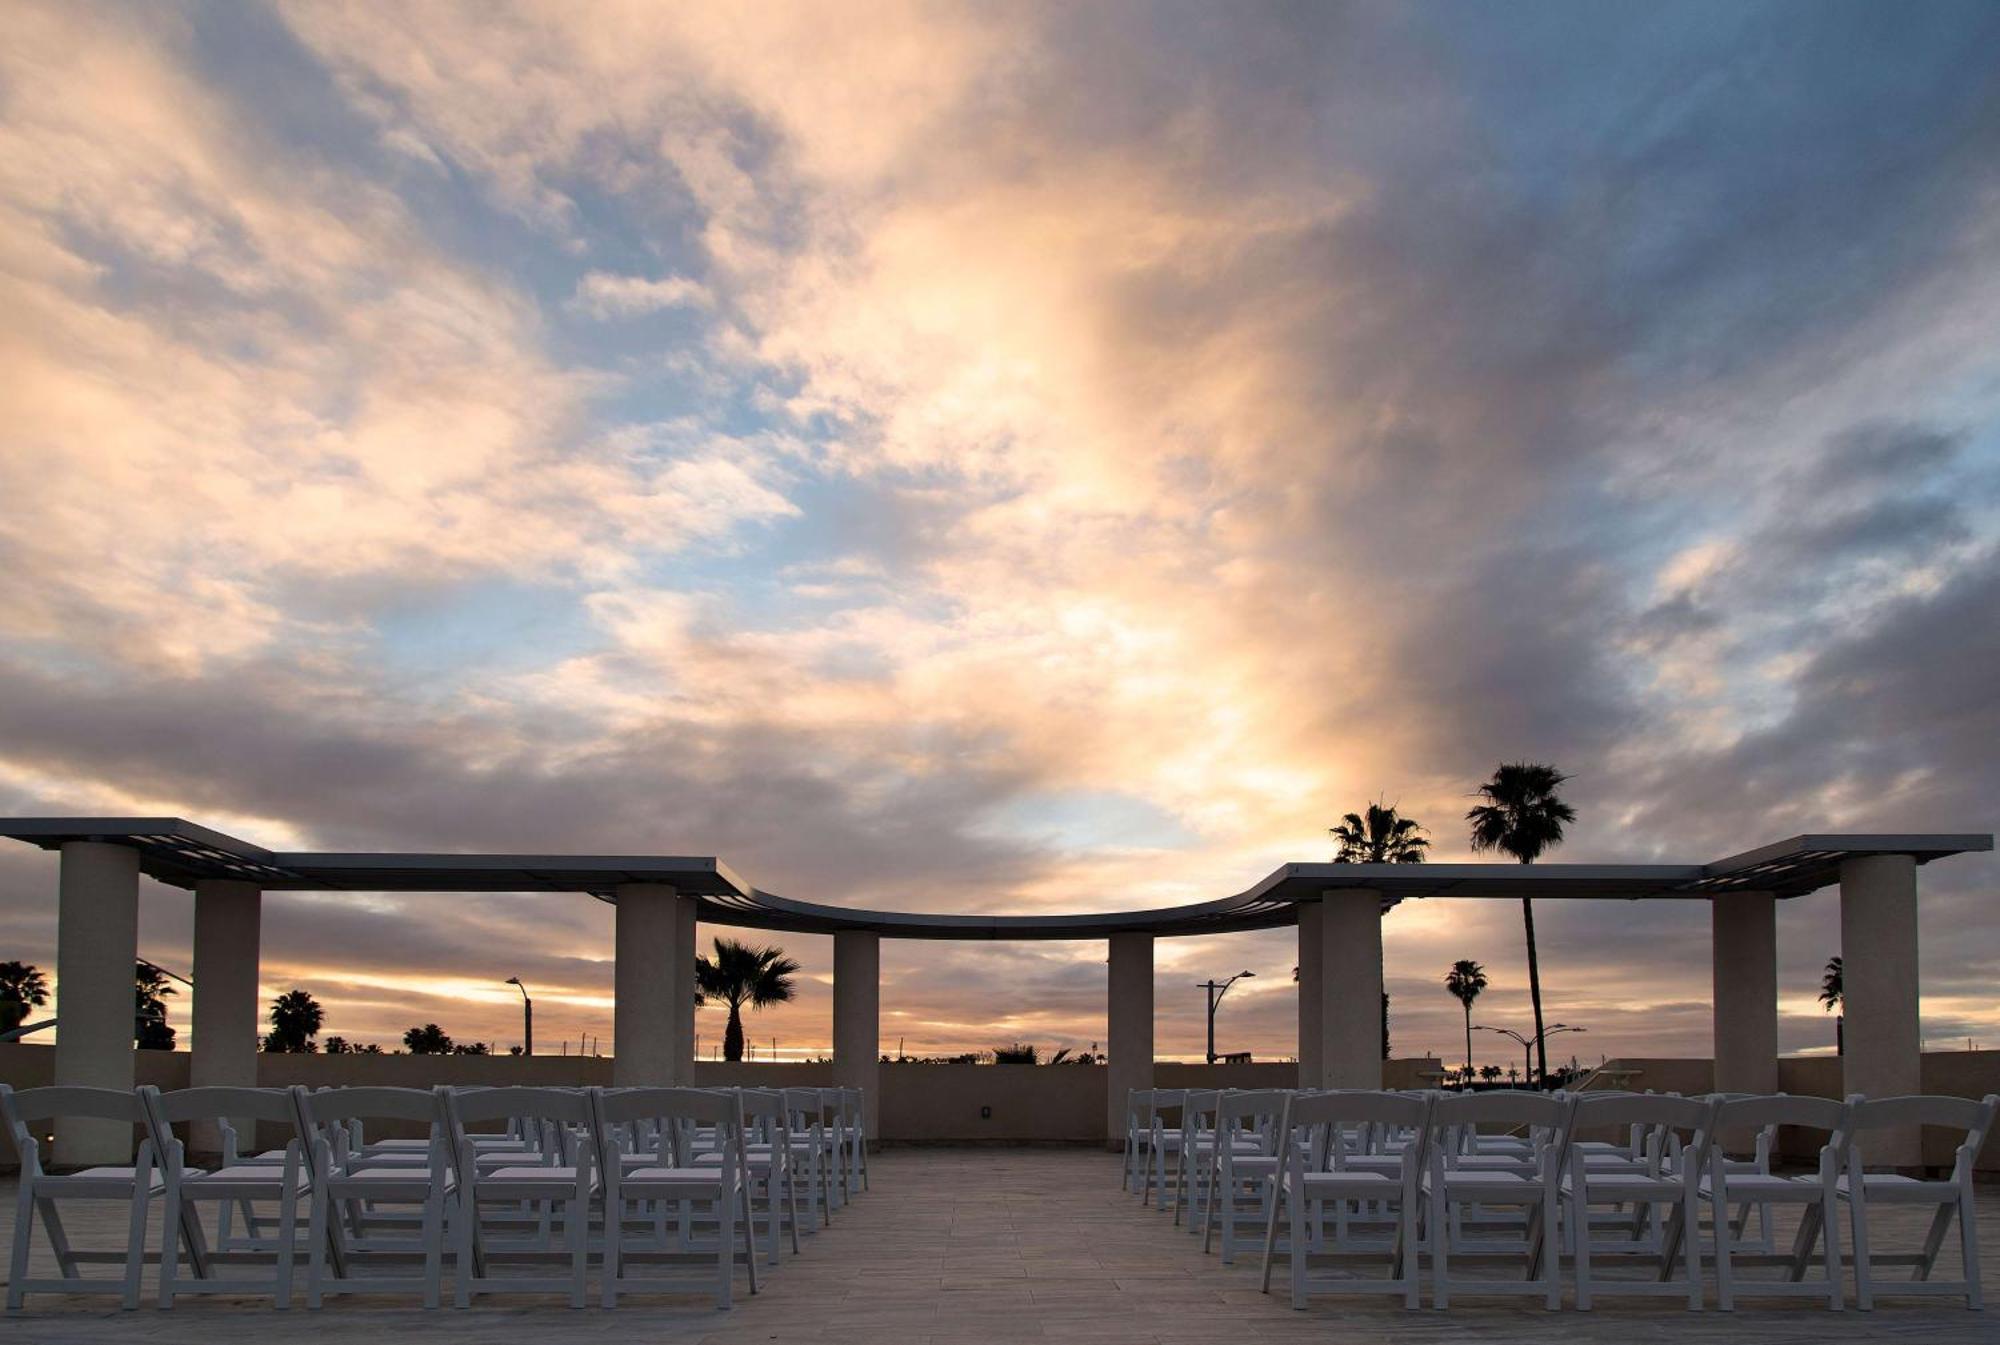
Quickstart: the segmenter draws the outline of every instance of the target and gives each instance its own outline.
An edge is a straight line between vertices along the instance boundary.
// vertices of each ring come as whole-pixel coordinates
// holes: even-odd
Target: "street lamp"
[[[524,1005],[524,1036],[523,1053],[524,1057],[533,1055],[532,1017],[532,1001],[525,986],[518,977],[509,977],[505,983],[515,985],[522,992]]]
[[[1547,1026],[1541,1033],[1530,1036],[1508,1029],[1475,1024],[1472,1030],[1494,1032],[1508,1037],[1520,1044],[1524,1051],[1524,1078],[1546,1084],[1545,1077],[1537,1081],[1532,1065],[1533,1048],[1538,1040],[1544,1041],[1549,1037],[1565,1032],[1586,1033],[1586,1028],[1557,1023]]]
[[[1213,1065],[1218,1060],[1215,1045],[1215,1019],[1218,1006],[1227,989],[1238,979],[1254,976],[1254,972],[1246,969],[1222,982],[1212,980],[1197,984],[1206,989],[1208,995],[1207,1018],[1207,1063]]]

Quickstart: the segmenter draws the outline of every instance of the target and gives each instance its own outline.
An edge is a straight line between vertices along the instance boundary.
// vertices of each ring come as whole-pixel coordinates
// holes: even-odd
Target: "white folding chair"
[[[1289,1096],[1281,1114],[1276,1145],[1276,1168],[1267,1179],[1271,1191],[1264,1244],[1262,1290],[1268,1294],[1281,1221],[1288,1231],[1283,1251],[1288,1261],[1292,1307],[1303,1310],[1312,1296],[1364,1293],[1398,1293],[1410,1310],[1420,1306],[1420,1256],[1418,1242],[1424,1145],[1421,1138],[1401,1149],[1392,1172],[1376,1166],[1328,1170],[1319,1165],[1344,1128],[1383,1125],[1408,1128],[1423,1137],[1432,1100],[1427,1096],[1365,1091],[1341,1091]],[[1345,1205],[1365,1205],[1391,1220],[1390,1236],[1380,1246],[1332,1245],[1321,1229],[1330,1205],[1337,1212]],[[1386,1264],[1386,1277],[1313,1276],[1313,1258],[1336,1263],[1375,1261]]]
[[[426,1309],[440,1306],[445,1222],[455,1189],[443,1105],[432,1091],[389,1087],[358,1087],[312,1093],[295,1086],[292,1096],[304,1134],[314,1195],[308,1228],[307,1307],[319,1309],[327,1292],[420,1292]],[[419,1124],[428,1130],[422,1162],[389,1162],[365,1152],[337,1162],[334,1136],[345,1133],[349,1122],[372,1120]],[[381,1228],[372,1207],[379,1204],[416,1207],[416,1228]],[[420,1260],[423,1272],[417,1277],[359,1273],[364,1265],[398,1265]]]
[[[867,1132],[867,1116],[864,1090],[857,1088],[841,1088],[844,1125],[848,1143],[844,1169],[848,1176],[850,1197],[869,1190],[869,1147],[870,1137]]]
[[[469,1126],[504,1121],[513,1129],[540,1131],[551,1136],[594,1135],[595,1116],[586,1093],[565,1088],[502,1087],[463,1091],[444,1087],[438,1090],[447,1121],[455,1178],[454,1217],[457,1307],[468,1307],[473,1295],[512,1292],[569,1294],[571,1308],[586,1306],[591,1207],[598,1188],[596,1142],[552,1143],[542,1152],[503,1164],[484,1162]],[[494,1227],[482,1218],[481,1203],[533,1208],[542,1216],[524,1235],[515,1220]],[[495,1275],[498,1264],[564,1264],[569,1272],[563,1276]],[[553,1235],[553,1215],[561,1206],[561,1247]]]
[[[1762,1135],[1783,1126],[1826,1134],[1814,1173],[1791,1174],[1742,1169],[1741,1161],[1726,1154],[1720,1139],[1711,1146],[1708,1176],[1698,1194],[1710,1207],[1713,1229],[1718,1309],[1732,1312],[1738,1295],[1822,1297],[1831,1311],[1845,1307],[1837,1208],[1838,1184],[1846,1156],[1846,1104],[1831,1099],[1789,1095],[1755,1096],[1737,1095],[1720,1098],[1714,1123],[1718,1138],[1753,1130]],[[1768,1229],[1771,1206],[1799,1206],[1800,1221],[1790,1252],[1782,1254],[1742,1241],[1727,1211],[1752,1202],[1760,1206]],[[1740,1269],[1783,1266],[1784,1279],[1737,1279]],[[1822,1276],[1816,1283],[1805,1280],[1817,1245]]]
[[[814,1218],[822,1225],[830,1224],[833,1207],[833,1170],[825,1109],[820,1090],[812,1088],[787,1088],[782,1091],[787,1127],[792,1147],[792,1165],[803,1180],[807,1201],[806,1231],[812,1232]]]
[[[1238,1244],[1254,1245],[1258,1232],[1266,1225],[1273,1188],[1270,1179],[1278,1168],[1284,1106],[1291,1096],[1289,1090],[1244,1090],[1225,1092],[1217,1104],[1215,1130],[1204,1155],[1211,1168],[1206,1216],[1203,1220],[1204,1251],[1209,1250],[1219,1225],[1222,1264],[1232,1264]]]
[[[736,1092],[743,1110],[745,1168],[753,1223],[760,1207],[763,1213],[768,1266],[776,1266],[780,1260],[782,1230],[789,1226],[793,1253],[799,1253],[800,1217],[797,1194],[797,1164],[781,1091],[745,1088]],[[725,1155],[718,1149],[696,1155],[696,1166],[721,1166]]]
[[[7,1298],[9,1310],[22,1308],[26,1293],[119,1293],[124,1310],[139,1307],[151,1198],[164,1194],[165,1185],[150,1133],[139,1139],[134,1164],[94,1166],[62,1175],[46,1173],[32,1123],[70,1120],[121,1123],[136,1133],[148,1130],[146,1113],[136,1092],[80,1086],[57,1086],[17,1090],[0,1082],[0,1111],[18,1153],[20,1166]],[[123,1202],[128,1208],[127,1242],[124,1251],[79,1250],[71,1245],[57,1207],[65,1200]],[[34,1224],[38,1213],[61,1274],[55,1279],[30,1278],[30,1250]],[[81,1275],[79,1267],[85,1264],[112,1264],[122,1267],[119,1280]]]
[[[1188,1090],[1182,1113],[1181,1142],[1179,1146],[1173,1215],[1175,1226],[1181,1225],[1183,1213],[1187,1215],[1187,1227],[1190,1234],[1202,1233],[1207,1221],[1213,1171],[1212,1155],[1216,1140],[1218,1107],[1223,1094],[1221,1090]]]
[[[1983,1308],[1973,1182],[1976,1161],[2000,1108],[2000,1095],[1989,1094],[1983,1100],[1925,1095],[1875,1099],[1849,1099],[1847,1169],[1837,1184],[1839,1198],[1848,1205],[1854,1250],[1857,1308],[1871,1311],[1875,1294],[1963,1296],[1969,1309]],[[1919,1130],[1925,1126],[1959,1132],[1951,1176],[1938,1180],[1895,1173],[1865,1171],[1867,1136],[1886,1130]],[[1895,1204],[1935,1208],[1921,1251],[1880,1255],[1873,1251],[1869,1221],[1870,1206]],[[1962,1278],[1955,1281],[1933,1280],[1932,1275],[1954,1216],[1959,1223]],[[1882,1279],[1875,1272],[1882,1267],[1910,1267],[1911,1279]]]
[[[158,1306],[168,1310],[179,1294],[270,1294],[281,1311],[291,1306],[298,1242],[299,1203],[310,1198],[310,1178],[294,1104],[286,1090],[230,1087],[200,1087],[164,1093],[148,1086],[137,1090],[149,1118],[155,1151],[161,1155],[165,1189]],[[236,1121],[279,1125],[292,1132],[278,1162],[230,1163]],[[227,1127],[224,1161],[212,1169],[189,1165],[173,1127],[206,1121]],[[203,1202],[216,1206],[218,1224],[233,1211],[243,1211],[250,1233],[210,1245],[198,1212]],[[219,1276],[213,1272],[221,1265],[266,1265],[273,1269],[269,1279]],[[276,1205],[275,1230],[263,1236],[253,1216],[255,1202]],[[182,1249],[196,1277],[190,1280],[180,1277]]]
[[[739,1227],[751,1294],[759,1291],[756,1251],[748,1201],[740,1099],[695,1088],[645,1088],[590,1092],[600,1149],[615,1145],[611,1129],[643,1118],[656,1124],[662,1141],[658,1165],[633,1166],[607,1163],[604,1170],[604,1237],[602,1303],[614,1308],[620,1294],[680,1288],[673,1280],[630,1273],[635,1264],[677,1264],[712,1259],[715,1265],[715,1297],[718,1308],[731,1307]],[[712,1248],[699,1247],[686,1235],[687,1221],[681,1221],[681,1236],[669,1239],[657,1218],[628,1218],[627,1205],[707,1205],[716,1229]],[[711,1125],[718,1140],[719,1162],[701,1166],[686,1148],[686,1130]]]
[[[1684,1295],[1691,1311],[1703,1307],[1698,1193],[1709,1154],[1716,1104],[1713,1100],[1630,1093],[1576,1096],[1571,1119],[1572,1132],[1613,1129],[1644,1137],[1632,1154],[1589,1153],[1572,1146],[1561,1186],[1573,1248],[1577,1309],[1590,1311],[1596,1294],[1651,1296]],[[1643,1256],[1656,1263],[1654,1280],[1598,1280],[1594,1262],[1604,1258],[1628,1259]],[[1592,1215],[1594,1206],[1610,1205],[1630,1214],[1630,1234],[1622,1240],[1600,1241]],[[1682,1265],[1682,1284],[1676,1285],[1669,1279],[1677,1251]],[[1642,1236],[1650,1225],[1658,1234],[1650,1240]],[[1661,1207],[1667,1216],[1654,1222]]]
[[[1142,1205],[1157,1200],[1157,1208],[1164,1212],[1168,1210],[1167,1185],[1169,1170],[1178,1179],[1183,1144],[1184,1112],[1189,1089],[1154,1089],[1153,1093],[1151,1129],[1148,1138],[1148,1166],[1147,1189],[1142,1198]]]
[[[1123,1158],[1121,1169],[1121,1190],[1134,1191],[1142,1189],[1150,1168],[1148,1164],[1149,1143],[1152,1126],[1153,1089],[1128,1089]]]
[[[1446,1308],[1454,1291],[1471,1294],[1528,1294],[1542,1297],[1547,1308],[1555,1311],[1561,1304],[1560,1254],[1557,1240],[1561,1177],[1566,1161],[1572,1101],[1564,1096],[1522,1091],[1491,1091],[1438,1097],[1432,1101],[1425,1178],[1435,1306]],[[1520,1237],[1480,1237],[1481,1227],[1462,1225],[1456,1216],[1465,1209],[1517,1208],[1523,1217]],[[1472,1259],[1519,1259],[1523,1265],[1522,1280],[1453,1277],[1452,1261]],[[1479,1126],[1499,1126],[1528,1131],[1523,1148],[1502,1153],[1458,1152],[1469,1139],[1476,1150]]]

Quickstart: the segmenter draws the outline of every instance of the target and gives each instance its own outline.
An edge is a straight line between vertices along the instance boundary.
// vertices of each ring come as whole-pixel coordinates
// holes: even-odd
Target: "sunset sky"
[[[887,908],[999,912],[1107,910],[1228,896],[1285,862],[1326,860],[1338,815],[1382,798],[1431,827],[1438,860],[1465,859],[1468,795],[1501,759],[1557,762],[1581,818],[1555,859],[1703,862],[1805,831],[1993,831],[2000,809],[2000,5],[1367,5],[81,4],[12,2],[0,74],[0,813],[179,814],[271,847],[710,854],[785,897]],[[418,1021],[507,1045],[518,1037],[517,975],[535,992],[538,1047],[611,1031],[611,909],[587,898],[271,894],[264,903],[263,990],[311,989],[336,1034],[391,1043]],[[1538,906],[1546,1003],[1582,1056],[1709,1053],[1708,911],[1704,905]],[[1104,1037],[1103,945],[888,943],[883,949],[885,1049],[1088,1046]],[[1440,982],[1456,957],[1487,965],[1482,1021],[1522,1028],[1528,1015],[1518,906],[1407,903],[1384,923],[1396,1054],[1460,1054],[1461,1013]],[[2000,862],[1970,856],[1923,871],[1924,1034],[1933,1045],[2000,1044]],[[1223,1048],[1294,1052],[1291,931],[1160,944],[1160,1055],[1200,1051],[1204,978],[1252,968],[1223,1009]],[[1839,943],[1832,891],[1780,913],[1782,1048],[1830,1049],[1817,972]],[[0,955],[55,967],[54,858],[0,848]],[[798,1001],[750,1024],[792,1055],[829,1042],[831,940],[782,936],[805,969]],[[145,884],[141,953],[188,971],[190,896]]]

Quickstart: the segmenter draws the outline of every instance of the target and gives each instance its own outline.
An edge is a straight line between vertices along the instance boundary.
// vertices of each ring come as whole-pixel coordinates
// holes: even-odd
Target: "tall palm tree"
[[[1826,1011],[1835,1013],[1837,1055],[1844,1055],[1844,981],[1843,960],[1842,956],[1833,956],[1826,964],[1818,998]]]
[[[0,962],[0,1033],[18,1029],[26,1018],[28,1009],[45,1005],[48,1000],[48,988],[45,975],[37,966],[16,961]]]
[[[1471,1030],[1470,1017],[1473,1003],[1488,985],[1488,980],[1481,964],[1474,960],[1462,959],[1455,962],[1443,981],[1448,992],[1460,1001],[1464,1010],[1466,1071],[1468,1083],[1472,1073]]]
[[[1529,865],[1549,848],[1562,842],[1564,825],[1575,821],[1576,811],[1557,797],[1555,790],[1569,778],[1552,765],[1520,762],[1501,764],[1477,792],[1485,801],[1468,811],[1467,821],[1471,823],[1471,845],[1476,853],[1497,849]],[[1522,903],[1531,997],[1536,1037],[1537,1079],[1546,1082],[1546,1041],[1531,897],[1523,897]]]
[[[296,988],[279,996],[273,1001],[269,1016],[273,1031],[265,1036],[264,1051],[274,1053],[311,1053],[316,1048],[312,1039],[318,1034],[324,1019],[323,1009],[308,991]]]
[[[729,1015],[724,1040],[724,1059],[739,1062],[745,1049],[741,1012],[745,1003],[756,1009],[791,1000],[795,994],[792,976],[801,966],[774,946],[754,947],[736,940],[714,939],[714,958],[700,957],[697,963],[697,984],[702,995],[719,999],[728,1005]]]
[[[402,1037],[405,1047],[411,1055],[441,1055],[454,1053],[453,1039],[434,1023],[410,1027]]]
[[[1370,803],[1363,814],[1349,813],[1329,832],[1339,843],[1334,863],[1422,863],[1430,844],[1423,827],[1413,820],[1400,815],[1394,806]]]

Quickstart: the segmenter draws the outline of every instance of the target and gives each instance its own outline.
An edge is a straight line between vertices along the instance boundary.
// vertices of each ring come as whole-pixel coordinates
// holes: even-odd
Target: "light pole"
[[[1254,972],[1246,969],[1222,982],[1211,980],[1197,984],[1206,989],[1208,997],[1207,1010],[1207,1063],[1213,1065],[1218,1060],[1215,1045],[1215,1019],[1218,1006],[1227,989],[1238,979],[1254,976]]]
[[[1533,1048],[1538,1040],[1544,1041],[1548,1038],[1563,1032],[1587,1032],[1586,1028],[1557,1023],[1548,1025],[1540,1034],[1527,1035],[1508,1029],[1474,1024],[1474,1031],[1490,1031],[1509,1037],[1521,1045],[1524,1051],[1524,1078],[1545,1085],[1546,1078],[1537,1079],[1532,1066]]]
[[[522,993],[524,1005],[524,1036],[523,1053],[524,1057],[533,1055],[532,1017],[532,1001],[525,986],[518,977],[508,977],[506,983],[516,986]]]

